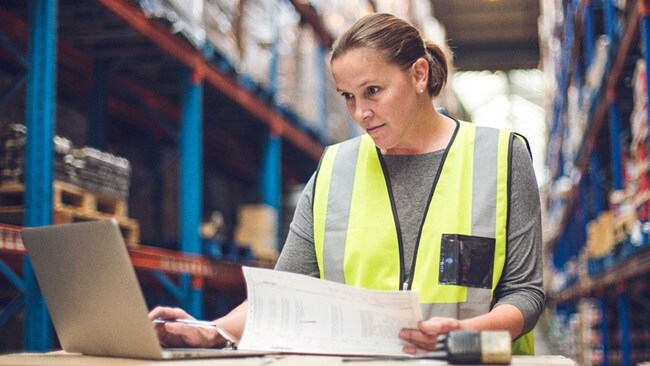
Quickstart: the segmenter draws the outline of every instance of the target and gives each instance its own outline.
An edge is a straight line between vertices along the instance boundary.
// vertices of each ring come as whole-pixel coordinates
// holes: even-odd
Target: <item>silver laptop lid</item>
[[[162,358],[162,351],[152,325],[147,316],[148,310],[118,225],[114,220],[107,220],[22,229],[21,234],[61,345],[64,351],[93,355],[157,359]]]

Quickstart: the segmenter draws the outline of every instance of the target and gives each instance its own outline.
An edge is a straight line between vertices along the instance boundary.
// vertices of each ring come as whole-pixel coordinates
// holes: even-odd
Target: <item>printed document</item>
[[[401,351],[404,344],[397,336],[401,328],[416,328],[422,316],[417,293],[410,291],[377,291],[357,288],[308,276],[260,268],[242,267],[247,285],[249,308],[246,326],[239,348],[245,350],[256,350],[276,352],[345,355],[358,355],[407,356]]]

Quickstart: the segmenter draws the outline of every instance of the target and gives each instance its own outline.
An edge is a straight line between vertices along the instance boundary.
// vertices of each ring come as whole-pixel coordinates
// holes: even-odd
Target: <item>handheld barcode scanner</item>
[[[353,358],[344,358],[342,362],[384,361],[388,359],[402,360],[415,359],[429,359],[444,360],[451,364],[510,364],[512,357],[511,339],[510,334],[506,331],[451,331],[446,335],[442,335],[438,337],[435,351],[418,354],[411,358],[397,357]]]
[[[440,353],[441,359],[444,359],[453,364],[509,364],[511,361],[511,339],[510,334],[506,331],[452,331],[448,335],[439,337],[437,349],[434,353]]]

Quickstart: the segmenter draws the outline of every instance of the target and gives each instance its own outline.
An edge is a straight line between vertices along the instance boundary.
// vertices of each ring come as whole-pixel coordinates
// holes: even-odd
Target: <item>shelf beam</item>
[[[609,271],[599,276],[594,276],[579,282],[574,286],[552,295],[552,300],[557,303],[564,303],[574,301],[580,298],[588,296],[602,289],[615,286],[622,281],[627,281],[646,276],[650,273],[650,247],[639,251],[633,256],[625,260],[618,264]]]
[[[251,93],[240,86],[232,79],[224,75],[213,66],[207,63],[201,52],[184,41],[171,34],[169,29],[148,19],[140,8],[136,7],[127,0],[98,0],[104,7],[111,11],[153,42],[165,52],[192,70],[201,70],[204,74],[205,80],[261,121],[269,126],[273,132],[285,138],[317,161],[324,150],[322,144],[312,139],[281,116],[276,110],[262,102]]]
[[[185,253],[174,250],[142,245],[128,249],[132,264],[137,270],[148,270],[159,271],[174,275],[186,274],[205,278],[212,284],[221,289],[238,289],[244,287],[244,281],[241,264],[224,261],[209,260],[201,255]],[[27,253],[20,236],[21,226],[0,224],[0,255],[4,258],[25,257]],[[15,270],[19,270],[21,261],[12,261]],[[259,264],[253,262],[242,263],[253,267]]]

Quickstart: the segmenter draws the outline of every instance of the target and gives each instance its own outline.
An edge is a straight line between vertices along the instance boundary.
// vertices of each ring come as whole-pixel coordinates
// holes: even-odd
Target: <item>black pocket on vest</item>
[[[441,240],[439,284],[445,284],[465,286],[480,288],[491,288],[492,284],[495,244],[495,239],[483,237],[462,235],[458,234],[443,234]]]

